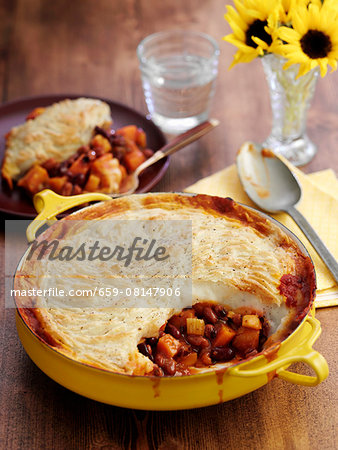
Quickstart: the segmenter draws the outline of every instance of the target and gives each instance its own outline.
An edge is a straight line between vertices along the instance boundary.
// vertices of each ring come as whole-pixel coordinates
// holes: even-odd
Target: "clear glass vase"
[[[309,138],[306,133],[306,125],[307,113],[313,97],[319,73],[317,68],[310,71],[306,74],[296,79],[299,69],[299,65],[293,65],[289,68],[284,70],[285,59],[273,54],[268,54],[261,59],[269,88],[273,122],[271,134],[262,145],[285,157],[292,163],[297,166],[302,166],[308,163],[315,155],[317,151],[317,147]]]

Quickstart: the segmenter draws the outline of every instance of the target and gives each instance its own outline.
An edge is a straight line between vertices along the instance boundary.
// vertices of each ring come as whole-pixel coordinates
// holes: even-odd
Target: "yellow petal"
[[[281,39],[287,42],[293,42],[299,40],[300,36],[295,30],[294,30],[284,26],[279,29],[278,34]]]
[[[308,57],[302,53],[298,51],[299,52],[291,52],[287,53],[287,58],[292,60],[295,61],[299,62],[299,63],[308,61]]]
[[[244,42],[246,38],[246,36],[244,32],[237,24],[233,23],[232,23],[231,27],[232,25],[233,32],[236,37],[237,38]]]
[[[324,59],[318,59],[318,65],[319,63],[321,77],[324,77],[326,75],[327,71],[327,62],[326,58],[322,58]]]
[[[222,38],[224,40],[234,45],[242,51],[245,52],[251,52],[255,48],[248,46],[234,37],[234,35],[228,35]]]
[[[241,17],[245,22],[245,23],[249,23],[251,20],[251,16],[247,13],[247,9],[245,7],[240,1],[241,0],[234,0],[234,2],[236,9]]]
[[[305,23],[303,18],[301,18],[296,12],[293,14],[292,23],[294,28],[300,35],[304,35],[307,31],[307,27]]]
[[[290,60],[289,60],[284,64],[283,69],[286,70],[293,64],[295,64]]]
[[[332,60],[334,61],[330,61],[329,63],[332,69],[331,68],[331,73],[337,69],[337,60]]]
[[[301,76],[305,75],[310,69],[309,65],[305,63],[301,64],[300,65],[299,71],[297,77],[298,79]]]
[[[226,15],[225,16],[229,23],[232,21],[234,22],[244,30],[247,28],[247,24],[243,19],[232,6],[228,6],[228,11]]]
[[[240,50],[235,53],[233,61],[231,64],[229,68],[229,70],[237,64],[243,62],[250,62],[257,57],[257,53],[256,52],[252,52],[252,54],[243,54]]]
[[[267,50],[269,47],[269,45],[264,41],[257,37],[253,36],[252,35],[252,40],[256,43],[259,48],[260,46],[263,50]]]

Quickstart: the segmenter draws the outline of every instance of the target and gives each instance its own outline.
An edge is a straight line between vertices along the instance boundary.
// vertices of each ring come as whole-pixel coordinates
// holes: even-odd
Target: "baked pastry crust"
[[[73,234],[70,227],[62,226],[72,220],[98,220],[113,219],[134,220],[191,220],[193,233],[192,278],[192,302],[215,301],[233,308],[247,306],[261,311],[269,320],[272,326],[272,335],[265,347],[275,341],[283,339],[295,329],[311,307],[314,298],[315,284],[314,270],[311,260],[301,252],[297,244],[273,222],[253,210],[238,204],[230,199],[200,195],[193,196],[168,193],[130,196],[94,205],[69,216],[47,230],[38,239],[61,237],[66,242]],[[24,320],[41,339],[77,361],[116,372],[138,375],[149,374],[154,364],[137,350],[137,345],[143,337],[157,337],[160,328],[176,311],[172,308],[117,308],[69,309],[50,307],[45,298],[36,303],[27,303],[27,298],[17,298],[16,301]],[[16,275],[14,288],[21,289],[40,286],[44,274],[38,273],[33,261],[24,260]],[[79,284],[86,287],[86,278],[82,268],[77,268],[80,276]],[[45,274],[54,269],[47,260],[44,269]],[[65,288],[67,283],[64,272]]]
[[[30,168],[36,163],[42,164],[52,157],[57,163],[66,159],[76,152],[78,148],[89,143],[95,126],[105,127],[110,125],[112,120],[109,105],[101,100],[86,98],[79,98],[74,100],[67,99],[46,107],[42,113],[35,118],[28,120],[23,124],[12,128],[6,136],[6,147],[4,159],[2,165],[2,175],[11,188],[13,180],[17,180]]]

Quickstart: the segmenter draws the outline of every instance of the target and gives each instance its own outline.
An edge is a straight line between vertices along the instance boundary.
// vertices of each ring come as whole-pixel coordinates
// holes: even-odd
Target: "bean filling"
[[[258,353],[267,339],[270,327],[265,317],[253,310],[237,312],[215,303],[209,302],[200,302],[171,317],[166,324],[161,327],[158,337],[144,338],[138,346],[139,351],[154,363],[154,368],[149,375],[156,376],[174,376],[187,375],[193,373],[195,368],[207,367],[216,363],[245,359]]]

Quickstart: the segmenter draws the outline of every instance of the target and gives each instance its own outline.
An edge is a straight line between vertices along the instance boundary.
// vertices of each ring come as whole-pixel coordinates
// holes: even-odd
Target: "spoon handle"
[[[337,283],[338,283],[338,264],[334,257],[320,238],[316,232],[302,214],[295,208],[291,205],[286,211],[293,219],[301,229],[316,251],[326,265],[329,270]]]
[[[217,119],[210,119],[176,137],[156,152],[147,160],[138,167],[135,171],[136,177],[146,168],[163,158],[174,153],[184,147],[198,139],[210,131],[220,123]]]

